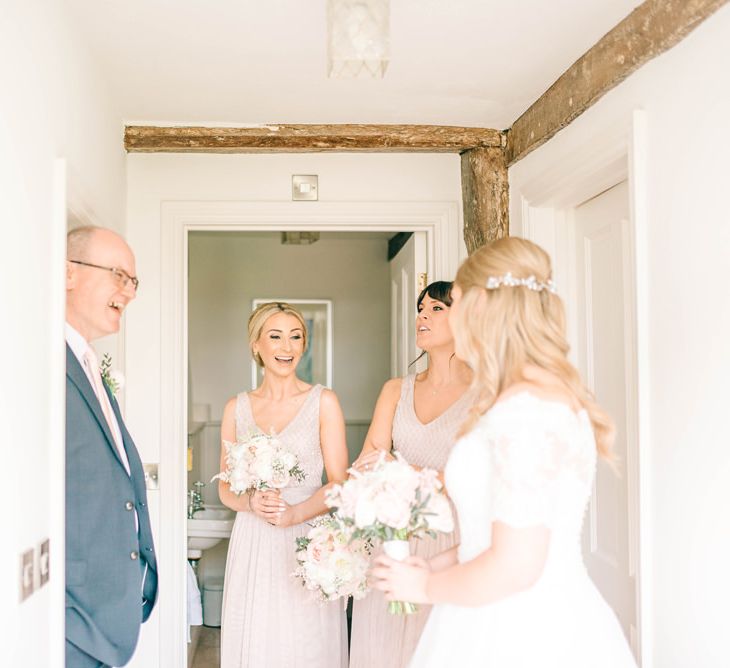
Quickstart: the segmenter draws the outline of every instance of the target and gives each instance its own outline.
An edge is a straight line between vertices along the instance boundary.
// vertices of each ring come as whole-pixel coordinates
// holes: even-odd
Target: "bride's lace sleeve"
[[[493,462],[492,491],[492,507],[494,519],[518,528],[541,525],[551,526],[558,513],[560,500],[567,488],[573,487],[570,481],[579,482],[590,474],[587,461],[576,450],[577,445],[570,431],[557,428],[553,420],[545,420],[539,415],[523,415],[519,419],[511,420],[494,437],[492,451]]]

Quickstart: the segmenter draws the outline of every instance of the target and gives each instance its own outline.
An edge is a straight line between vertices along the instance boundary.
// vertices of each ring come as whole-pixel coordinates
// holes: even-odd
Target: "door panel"
[[[427,252],[426,233],[415,232],[390,263],[391,295],[391,377],[405,376],[409,371],[409,365],[420,354],[415,344],[415,331],[416,301],[421,289],[420,285],[421,277],[427,274]]]
[[[627,637],[634,645],[637,619],[636,590],[631,534],[633,526],[629,496],[629,445],[635,447],[630,425],[635,424],[635,408],[628,398],[633,396],[628,384],[634,382],[631,360],[634,325],[632,302],[633,280],[627,268],[631,266],[631,250],[627,232],[629,212],[628,185],[624,181],[576,208],[574,213],[575,235],[575,268],[577,330],[579,334],[577,345],[580,372],[601,405],[616,422],[615,470],[600,460],[583,536],[583,549],[588,571],[598,588],[617,614]]]

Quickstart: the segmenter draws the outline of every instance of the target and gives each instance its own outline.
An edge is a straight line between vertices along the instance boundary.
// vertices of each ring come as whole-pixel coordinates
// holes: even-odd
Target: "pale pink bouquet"
[[[384,453],[371,470],[361,472],[351,468],[351,477],[342,484],[333,486],[326,494],[326,504],[336,510],[336,516],[351,530],[354,538],[382,541],[384,551],[389,557],[404,561],[409,555],[409,539],[413,537],[436,536],[437,531],[447,533],[454,530],[454,522],[450,505],[436,471],[426,468],[418,470],[408,464],[400,454],[396,453],[394,460],[386,461]],[[392,614],[409,614],[417,610],[415,604],[404,602],[390,602],[389,609]]]
[[[325,601],[343,598],[345,606],[350,595],[355,599],[362,599],[368,591],[367,574],[370,562],[371,544],[367,539],[353,537],[353,531],[334,515],[326,515],[316,520],[307,535],[296,539],[296,550],[297,568],[293,574],[309,590],[315,592],[320,600]]]
[[[239,495],[250,490],[280,489],[288,486],[292,480],[303,481],[306,475],[299,465],[297,456],[286,448],[274,434],[267,434],[260,432],[253,432],[246,440],[233,442],[223,441],[226,452],[226,470],[214,476],[212,480],[219,479],[229,483],[231,491]]]

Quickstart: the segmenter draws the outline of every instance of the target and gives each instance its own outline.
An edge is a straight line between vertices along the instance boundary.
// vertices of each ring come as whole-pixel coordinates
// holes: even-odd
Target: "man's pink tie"
[[[117,449],[128,474],[130,473],[130,469],[126,452],[120,438],[119,431],[110,401],[103,385],[103,381],[101,376],[99,362],[93,350],[89,346],[84,355],[84,359],[91,379],[93,388],[101,406],[101,408],[115,443]]]

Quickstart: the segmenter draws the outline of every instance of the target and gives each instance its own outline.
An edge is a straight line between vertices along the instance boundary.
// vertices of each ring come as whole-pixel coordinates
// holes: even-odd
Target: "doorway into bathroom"
[[[298,374],[304,381],[330,386],[337,394],[344,412],[349,459],[353,461],[361,448],[381,386],[392,375],[405,373],[416,356],[414,326],[417,293],[428,274],[427,234],[389,231],[358,232],[198,231],[188,233],[187,337],[188,341],[188,429],[187,490],[200,494],[188,497],[206,510],[188,513],[188,551],[201,595],[202,618],[192,614],[190,621],[204,624],[191,626],[187,665],[191,668],[218,668],[220,659],[220,611],[225,565],[233,513],[227,518],[217,494],[217,484],[209,481],[219,470],[221,417],[226,401],[240,392],[254,389],[258,381],[257,370],[250,357],[247,340],[247,318],[257,302],[285,300],[301,310],[310,330],[309,354],[299,363]],[[193,606],[198,596],[192,591]]]
[[[187,635],[203,627],[188,625],[189,565],[186,558],[192,533],[185,515],[188,486],[187,445],[206,449],[206,455],[192,456],[191,468],[202,466],[206,456],[217,471],[219,452],[217,425],[223,401],[250,386],[251,372],[247,355],[246,322],[254,298],[331,300],[332,304],[333,389],[338,395],[349,423],[350,456],[360,448],[376,396],[384,380],[398,372],[398,355],[391,356],[393,321],[412,338],[417,284],[416,268],[400,267],[392,278],[386,250],[390,239],[403,231],[409,243],[417,245],[429,280],[450,279],[466,254],[459,204],[455,201],[280,202],[225,200],[167,200],[160,205],[160,340],[165,342],[160,351],[160,439],[160,472],[164,480],[159,489],[159,524],[158,547],[163,578],[156,635],[159,653],[175,668],[185,668],[194,654]],[[239,267],[252,262],[272,282],[298,258],[303,261],[293,279],[277,284],[271,282],[252,292]],[[371,341],[382,341],[373,329],[375,315],[371,315],[378,283],[390,290],[378,312],[385,312],[381,362],[370,364],[366,355],[377,347]],[[368,332],[367,354],[354,347],[348,357],[342,357],[344,341],[354,340],[340,333],[342,317],[347,327],[355,323]],[[205,547],[197,564],[205,588],[217,554],[221,570],[225,557],[222,538],[216,545]],[[201,256],[208,265],[225,265],[230,269],[200,275],[210,298],[196,300],[196,264]],[[381,246],[366,275],[356,276],[352,268],[366,245]],[[282,244],[282,232],[320,233],[315,243]],[[197,320],[206,320],[204,333],[206,347],[201,355],[195,352]],[[362,382],[353,376],[358,373],[369,379],[370,404],[352,389]],[[334,265],[341,269],[328,283],[317,283],[318,276]],[[210,538],[208,528],[221,528],[220,519],[210,519],[202,538]],[[231,294],[236,303],[227,308],[219,303],[222,295]],[[204,381],[197,369],[214,369],[215,377]],[[200,493],[203,506],[214,490],[205,486]],[[352,290],[339,296],[334,290],[348,283]],[[355,293],[369,296],[353,309]],[[202,393],[205,382],[213,386],[209,399]],[[237,254],[234,250],[256,249],[255,255]],[[201,472],[189,482],[207,482]],[[224,342],[231,329],[236,341]],[[361,413],[351,408],[360,400]],[[370,374],[376,363],[381,371]],[[230,352],[219,356],[219,347]],[[405,360],[415,356],[406,350]],[[304,290],[319,286],[316,292]]]

